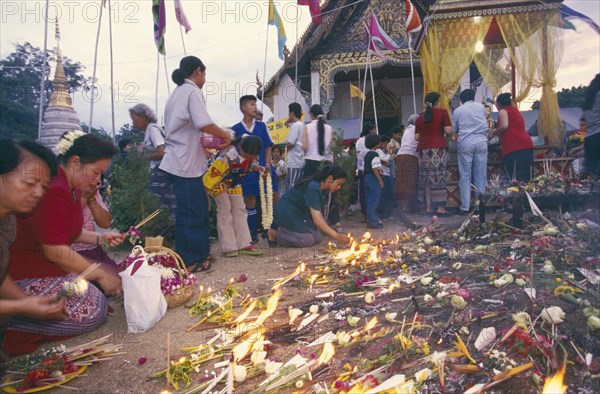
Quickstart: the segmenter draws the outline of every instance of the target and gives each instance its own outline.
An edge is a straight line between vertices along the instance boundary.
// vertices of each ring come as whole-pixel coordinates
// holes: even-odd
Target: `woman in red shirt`
[[[440,107],[439,103],[440,95],[436,92],[430,92],[425,97],[425,110],[417,119],[415,125],[415,138],[418,142],[417,150],[420,158],[419,187],[424,194],[427,213],[433,213],[433,207],[436,207],[436,212],[443,215],[447,213],[445,209],[447,198],[446,177],[447,147],[445,135],[452,133],[452,126],[448,112]]]
[[[499,109],[497,126],[496,130],[491,132],[491,136],[500,135],[501,151],[501,156],[506,173],[509,179],[521,182],[528,182],[531,178],[531,168],[533,161],[534,154],[533,149],[533,142],[526,130],[524,118],[516,108],[512,106],[512,99],[510,93],[502,93],[497,98],[497,105]]]
[[[63,289],[64,283],[72,281],[90,266],[90,262],[69,247],[75,241],[99,245],[105,241],[114,248],[124,240],[121,234],[109,232],[101,234],[83,229],[83,217],[81,203],[81,189],[92,189],[99,182],[101,174],[108,169],[112,157],[119,151],[112,143],[90,134],[76,131],[64,135],[56,148],[60,152],[58,174],[51,182],[45,195],[36,211],[30,217],[18,219],[16,239],[10,250],[11,263],[9,273],[23,292],[29,295],[54,296]],[[107,299],[96,286],[90,284],[84,295],[71,297],[66,302],[69,318],[52,326],[47,325],[41,326],[24,318],[12,319],[4,342],[5,350],[10,354],[18,354],[34,350],[43,340],[69,337],[93,331],[107,320]],[[122,290],[119,275],[102,268],[96,268],[86,279],[98,283],[107,295],[121,294]]]

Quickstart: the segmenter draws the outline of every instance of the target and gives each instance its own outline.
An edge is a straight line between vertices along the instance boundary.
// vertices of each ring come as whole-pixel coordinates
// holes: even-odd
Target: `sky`
[[[166,17],[167,29],[165,37],[166,57],[157,59],[150,0],[112,0],[113,74],[116,130],[130,121],[128,109],[140,102],[155,108],[158,100],[158,117],[160,121],[169,92],[176,87],[169,77],[185,54],[200,57],[207,67],[207,82],[204,88],[208,109],[215,123],[229,127],[241,119],[237,100],[243,94],[256,94],[256,76],[258,72],[262,82],[266,63],[266,80],[270,78],[283,64],[277,55],[277,35],[275,26],[267,26],[268,0],[180,0],[192,30],[187,34],[182,31],[175,17],[174,0],[166,0]],[[85,65],[84,75],[92,77],[101,1],[51,0],[49,9],[48,48],[55,48],[54,21],[58,16],[61,33],[62,54]],[[577,31],[565,30],[563,59],[557,75],[557,89],[589,84],[595,74],[600,72],[600,36],[584,23],[574,21]],[[14,44],[28,42],[40,48],[44,47],[45,1],[31,0],[0,0],[0,58],[4,58],[14,50]],[[112,132],[110,90],[111,83],[110,50],[110,29],[105,8],[100,25],[96,76],[100,92],[94,105],[92,126]],[[291,50],[311,22],[308,7],[296,7],[296,0],[276,0],[275,4],[283,20],[287,35],[287,46]],[[596,0],[566,0],[565,4],[600,23],[600,2]],[[82,122],[90,124],[90,96],[80,91],[74,94],[74,106]],[[272,114],[265,106],[266,119]],[[159,67],[157,96],[157,67]]]

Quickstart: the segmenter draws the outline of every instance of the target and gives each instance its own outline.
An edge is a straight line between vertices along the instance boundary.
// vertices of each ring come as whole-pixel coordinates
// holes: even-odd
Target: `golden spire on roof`
[[[60,31],[57,17],[56,22],[55,36],[57,43],[57,50],[56,69],[53,84],[53,92],[51,96],[49,106],[72,108],[72,101],[68,89],[67,79],[65,73],[62,61],[62,57],[60,47]]]

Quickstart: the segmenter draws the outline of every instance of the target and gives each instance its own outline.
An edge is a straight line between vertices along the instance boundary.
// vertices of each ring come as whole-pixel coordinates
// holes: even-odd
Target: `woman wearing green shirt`
[[[274,208],[274,219],[268,234],[269,246],[301,247],[300,248],[313,246],[321,241],[321,232],[329,236],[339,243],[348,244],[350,239],[345,235],[337,232],[329,226],[322,212],[323,208],[329,206],[323,200],[323,191],[334,193],[345,183],[347,175],[341,167],[328,165],[317,173],[301,180],[284,194],[277,202]]]

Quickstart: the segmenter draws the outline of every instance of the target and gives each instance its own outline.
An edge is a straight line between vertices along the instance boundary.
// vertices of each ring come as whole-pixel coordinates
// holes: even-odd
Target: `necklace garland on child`
[[[271,175],[269,172],[265,180],[264,176],[259,176],[259,184],[261,205],[262,215],[262,225],[264,229],[269,229],[272,223],[273,219],[273,197],[272,180]]]

